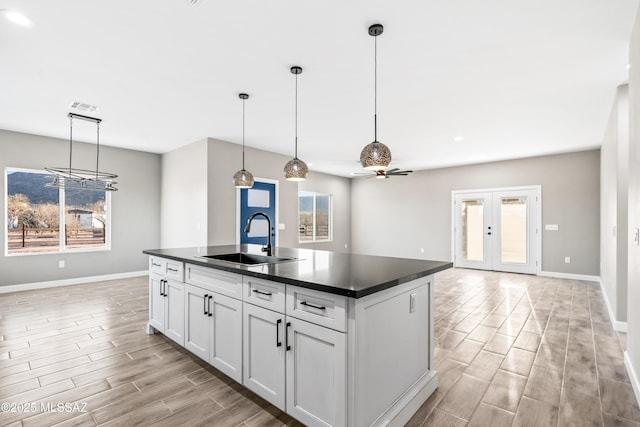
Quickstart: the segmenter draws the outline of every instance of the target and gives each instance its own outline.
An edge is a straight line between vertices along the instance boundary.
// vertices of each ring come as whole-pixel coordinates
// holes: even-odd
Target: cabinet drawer
[[[183,262],[153,256],[149,256],[149,269],[150,273],[155,273],[175,280],[180,282],[184,282],[184,271]]]
[[[238,274],[228,272],[211,268],[197,266],[189,264],[186,264],[185,282],[189,284],[196,285],[208,290],[234,298],[242,300],[242,277]]]
[[[327,293],[299,287],[288,285],[286,297],[286,315],[304,320],[342,332],[346,332],[347,304],[347,297]]]
[[[282,313],[284,313],[285,307],[285,284],[246,276],[245,275],[243,283],[243,301],[272,310]]]

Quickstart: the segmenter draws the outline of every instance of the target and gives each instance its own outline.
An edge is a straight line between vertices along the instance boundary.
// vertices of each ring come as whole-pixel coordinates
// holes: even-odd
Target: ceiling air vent
[[[93,112],[97,111],[99,107],[85,103],[80,102],[78,101],[74,101],[69,105],[69,109],[84,113]]]
[[[189,4],[194,6],[201,2],[201,0],[187,0],[187,1]]]

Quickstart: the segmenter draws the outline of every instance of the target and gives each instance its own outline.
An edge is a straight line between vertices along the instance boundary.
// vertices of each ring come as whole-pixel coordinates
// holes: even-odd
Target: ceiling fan
[[[354,173],[355,176],[371,177],[375,177],[377,179],[387,179],[393,176],[406,176],[414,171],[410,170],[401,170],[398,168],[392,168],[394,169],[376,171],[361,173]]]

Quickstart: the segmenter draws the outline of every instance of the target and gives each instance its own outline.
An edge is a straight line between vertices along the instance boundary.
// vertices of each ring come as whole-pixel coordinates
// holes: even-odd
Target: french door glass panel
[[[455,217],[454,227],[455,263],[457,267],[535,274],[537,269],[536,258],[537,251],[536,224],[538,189],[517,189],[515,190],[461,193],[456,193],[454,207]]]
[[[524,198],[503,198],[499,200],[500,205],[501,235],[500,233],[501,244],[500,259],[502,263],[506,263],[527,264],[527,200]]]
[[[483,218],[484,208],[484,200],[466,200],[462,202],[462,221],[463,227],[462,231],[463,235],[462,246],[463,256],[466,260],[475,261],[484,261],[484,222]]]

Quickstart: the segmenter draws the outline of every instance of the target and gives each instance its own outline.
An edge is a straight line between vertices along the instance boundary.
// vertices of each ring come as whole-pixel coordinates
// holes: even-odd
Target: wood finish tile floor
[[[0,295],[0,402],[11,407],[1,406],[0,426],[135,426],[150,425],[169,426],[196,425],[242,427],[295,426],[299,423],[161,335],[147,336],[144,331],[148,316],[148,285],[146,277]],[[436,275],[435,302],[436,359],[440,382],[438,389],[409,422],[408,426],[563,426],[567,425],[640,426],[640,414],[623,362],[624,335],[612,331],[599,287],[594,283],[522,275],[455,269]]]

